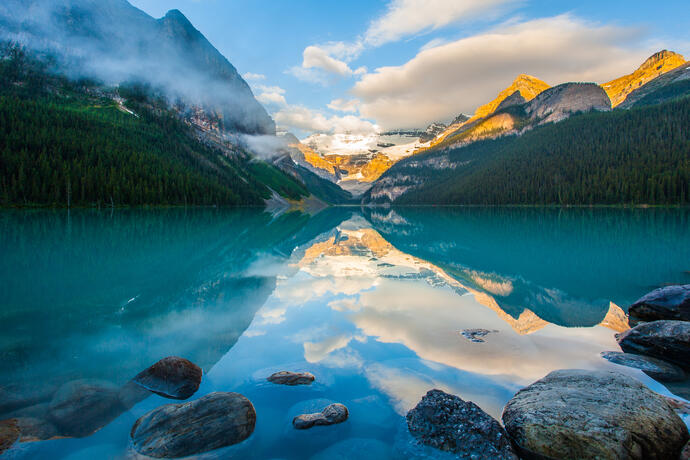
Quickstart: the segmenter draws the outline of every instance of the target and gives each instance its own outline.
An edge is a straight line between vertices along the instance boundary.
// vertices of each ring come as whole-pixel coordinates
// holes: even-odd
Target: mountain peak
[[[611,81],[602,85],[611,100],[613,108],[624,102],[629,94],[657,77],[665,73],[675,69],[685,63],[685,59],[681,54],[666,50],[662,50],[652,55],[636,70],[632,73]]]
[[[514,80],[510,86],[499,93],[497,97],[492,101],[484,105],[479,107],[472,118],[472,120],[485,117],[495,112],[504,100],[511,96],[516,92],[523,98],[525,102],[529,102],[542,92],[550,87],[548,84],[537,78],[526,74],[519,74]]]

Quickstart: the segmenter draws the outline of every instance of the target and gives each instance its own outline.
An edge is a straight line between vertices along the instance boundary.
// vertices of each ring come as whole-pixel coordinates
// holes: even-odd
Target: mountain
[[[628,95],[626,99],[618,107],[624,109],[635,107],[657,104],[662,102],[684,97],[690,96],[690,62],[686,62],[685,64],[658,77],[637,89]]]
[[[566,83],[545,90],[524,106],[525,111],[532,123],[537,122],[541,124],[560,121],[567,118],[574,113],[594,111],[611,111],[611,103],[609,98],[603,89],[594,83]]]
[[[687,156],[690,148],[690,97],[630,110],[604,111],[609,100],[602,90],[596,91],[591,85],[567,84],[549,90],[522,108],[527,113],[531,113],[537,124],[525,131],[492,139],[486,139],[453,148],[436,149],[402,160],[381,176],[363,198],[364,203],[492,205],[540,204],[545,205],[642,204],[690,204],[690,163]],[[588,97],[590,103],[579,108],[593,107],[593,111],[571,115],[558,123],[538,123],[554,116],[559,120],[563,101],[573,95],[572,91]]]
[[[506,88],[500,92],[494,100],[478,108],[472,118],[460,114],[445,130],[438,134],[428,147],[422,148],[416,153],[423,152],[434,147],[451,145],[457,142],[473,142],[477,140],[501,134],[514,128],[516,122],[512,118],[504,115],[492,120],[491,116],[508,108],[530,101],[550,87],[548,84],[534,77],[522,73]]]
[[[127,82],[135,82],[147,85],[175,104],[178,110],[190,120],[202,111],[205,118],[213,120],[220,131],[237,132],[252,134],[275,134],[275,124],[266,111],[255,99],[249,87],[229,61],[177,10],[170,11],[163,18],[156,20],[123,0],[5,0],[0,7],[0,39],[17,42],[33,51],[50,55],[55,61],[55,69],[73,79],[90,78],[111,86]]]
[[[485,117],[497,111],[501,103],[506,99],[514,95],[517,91],[526,103],[530,101],[545,90],[551,86],[535,77],[521,73],[507,88],[500,92],[496,98],[490,102],[478,108],[470,121]]]
[[[666,50],[662,50],[648,58],[640,67],[631,74],[623,76],[602,85],[611,100],[612,107],[616,107],[625,101],[628,95],[650,81],[663,74],[677,68],[685,63],[685,59],[682,55]]]

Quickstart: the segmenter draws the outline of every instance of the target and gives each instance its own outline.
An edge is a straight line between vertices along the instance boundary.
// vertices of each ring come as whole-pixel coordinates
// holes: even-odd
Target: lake
[[[248,441],[194,458],[324,459],[329,458],[448,458],[445,454],[418,446],[409,435],[404,417],[426,391],[436,387],[473,401],[496,418],[516,391],[558,368],[613,369],[634,376],[659,393],[689,396],[686,387],[665,387],[637,370],[615,365],[601,358],[601,351],[618,350],[614,334],[628,328],[624,310],[640,296],[661,285],[690,283],[690,211],[682,209],[401,208],[389,209],[329,208],[314,215],[292,212],[275,215],[253,209],[62,210],[0,211],[0,419],[23,416],[33,424],[35,441],[19,443],[4,456],[11,459],[143,459],[131,450],[129,433],[134,422],[146,412],[172,401],[153,394],[120,407],[75,410],[73,417],[96,433],[78,439],[55,421],[56,399],[65,411],[64,388],[87,381],[115,389],[164,356],[182,356],[201,366],[205,374],[195,399],[214,391],[237,391],[250,399],[257,410],[257,427]],[[320,409],[333,401],[347,405],[351,417],[343,424],[297,432],[290,423],[295,415]],[[268,383],[266,377],[279,370],[309,371],[317,377],[311,386],[287,387]],[[471,341],[471,328],[489,331],[479,342]]]

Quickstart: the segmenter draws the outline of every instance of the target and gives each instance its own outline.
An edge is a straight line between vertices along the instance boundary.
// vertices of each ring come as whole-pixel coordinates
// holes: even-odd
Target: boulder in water
[[[215,392],[194,401],[181,404],[168,404],[149,412],[136,421],[131,431],[131,436],[135,450],[143,455],[159,458],[173,458],[193,455],[240,443],[249,437],[254,430],[256,422],[256,412],[251,402],[241,394],[233,393]]]
[[[559,370],[551,373],[542,379],[521,390],[512,398],[504,409],[503,418],[506,430],[525,458],[553,459],[590,458],[645,460],[677,459],[689,437],[687,427],[665,400],[631,377],[614,372],[575,370]]]
[[[202,369],[187,359],[176,357],[166,357],[140,373],[133,380],[134,382],[150,391],[166,398],[182,400],[187,399],[193,395],[198,389],[200,385],[202,377]]]
[[[655,357],[678,365],[686,369],[690,368],[690,322],[663,320],[640,324],[631,329],[616,336],[619,345],[624,352]]]
[[[636,368],[641,370],[654,379],[665,382],[677,382],[685,380],[686,376],[684,371],[679,367],[675,365],[656,358],[628,353],[608,351],[600,353],[602,357],[613,363],[629,367]]]
[[[462,458],[470,458],[478,460],[503,459],[517,460],[509,439],[501,424],[472,402],[467,402],[456,396],[448,394],[440,390],[435,389],[428,392],[414,408],[408,412],[406,416],[409,432],[422,443],[439,449],[457,454]]]
[[[308,429],[314,426],[323,426],[337,424],[346,421],[349,415],[347,407],[342,404],[336,403],[325,407],[322,412],[309,414],[301,414],[293,419],[293,426],[297,429]]]
[[[671,320],[690,321],[690,284],[686,285],[680,285],[668,286],[657,289],[647,294],[635,302],[629,309],[629,317],[631,325],[635,325],[639,322],[648,322],[660,320]]]

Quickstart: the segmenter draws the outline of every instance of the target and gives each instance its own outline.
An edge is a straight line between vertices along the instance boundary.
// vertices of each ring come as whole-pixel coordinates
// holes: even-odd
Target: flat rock
[[[336,403],[328,406],[321,412],[309,414],[301,414],[293,419],[293,426],[297,429],[308,429],[314,426],[323,426],[337,424],[346,421],[349,415],[347,407],[342,404]]]
[[[241,394],[233,393],[215,392],[194,401],[181,404],[168,404],[147,413],[136,421],[131,431],[131,436],[135,450],[141,454],[157,458],[168,458],[183,457],[201,453],[236,444],[248,438],[254,430],[256,422],[256,412],[251,402]]]
[[[482,338],[491,333],[498,333],[498,330],[476,329],[467,329],[460,331],[460,334],[470,341],[476,343],[483,343],[486,341]]]
[[[503,411],[503,421],[506,429],[523,457],[543,459],[606,459],[657,460],[677,458],[689,437],[687,427],[664,399],[633,378],[616,372],[573,370],[559,370],[551,373],[542,379],[519,391],[509,402]]]
[[[315,379],[314,375],[310,373],[306,372],[297,372],[281,371],[271,375],[266,379],[270,382],[277,384],[292,386],[301,385],[310,385]]]
[[[55,394],[49,406],[47,420],[57,428],[59,435],[66,437],[83,437],[88,436],[109,423],[126,410],[119,398],[119,387],[103,381],[89,380],[77,380],[63,385]]]
[[[202,369],[187,359],[176,357],[166,357],[140,373],[135,377],[132,381],[152,392],[164,397],[172,399],[184,400],[192,396],[198,389],[200,385],[202,377]]]
[[[601,353],[602,357],[613,363],[629,367],[636,368],[641,370],[654,379],[665,382],[677,382],[684,381],[686,377],[685,372],[679,367],[675,365],[656,358],[628,353],[610,351]]]
[[[629,309],[630,324],[634,325],[641,321],[648,322],[660,320],[671,320],[690,321],[690,284],[686,285],[679,285],[669,286],[657,289],[647,294],[635,302]]]
[[[690,368],[690,322],[663,320],[640,324],[631,329],[616,336],[619,345],[624,352],[655,357],[678,365],[684,368]]]
[[[16,420],[14,419],[0,421],[0,455],[7,450],[18,440],[20,435],[20,431]]]
[[[517,459],[505,430],[501,427],[500,423],[472,402],[467,402],[456,396],[448,394],[440,390],[435,389],[428,392],[416,406],[408,412],[406,417],[409,430],[414,437],[424,444],[444,451],[456,453],[462,458],[481,460],[498,459]]]

